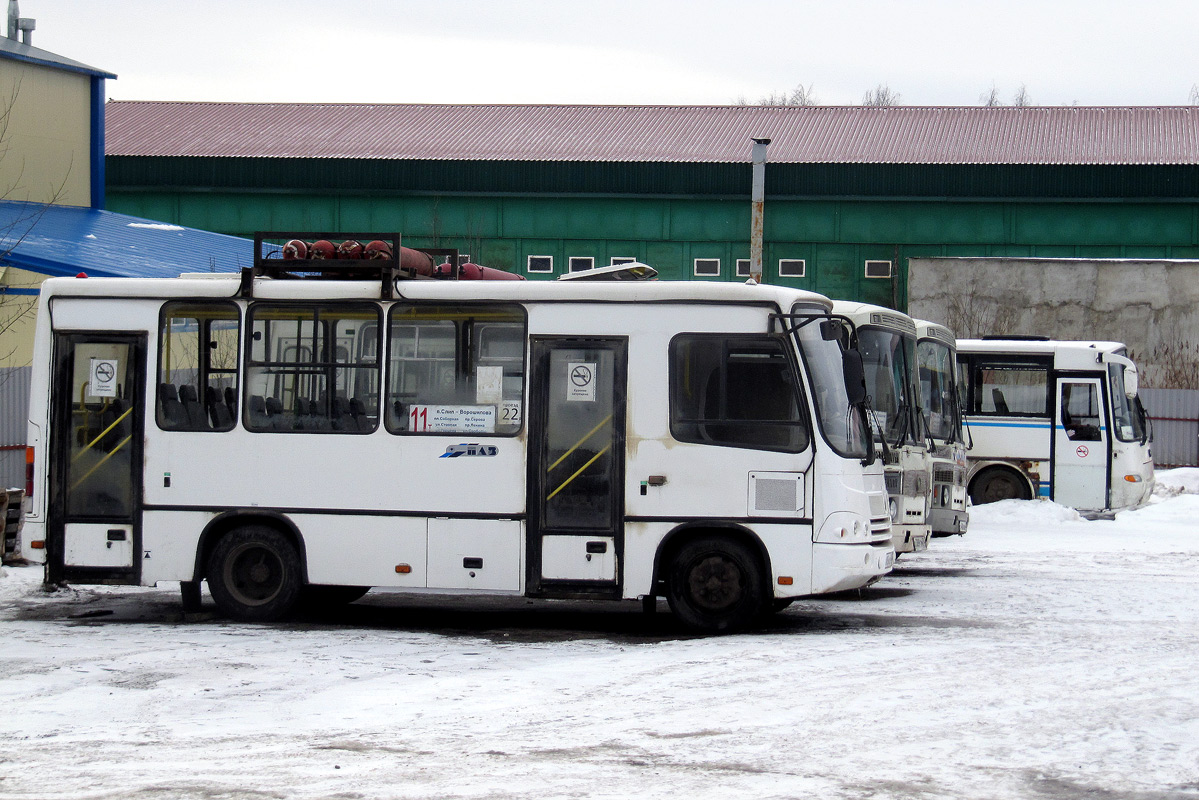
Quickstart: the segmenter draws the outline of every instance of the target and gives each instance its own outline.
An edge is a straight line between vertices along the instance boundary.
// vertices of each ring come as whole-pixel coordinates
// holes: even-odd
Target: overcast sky
[[[808,85],[821,105],[857,105],[868,90],[884,83],[909,105],[976,105],[993,86],[1006,103],[1025,85],[1030,102],[1040,105],[1185,105],[1199,80],[1199,3],[1194,0],[892,0],[603,0],[153,0],[20,0],[21,15],[38,20],[33,45],[119,75],[106,86],[109,98],[129,100],[614,104],[724,104]]]

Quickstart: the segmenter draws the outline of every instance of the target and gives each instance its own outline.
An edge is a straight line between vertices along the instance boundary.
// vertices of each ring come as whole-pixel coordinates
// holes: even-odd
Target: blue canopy
[[[50,276],[73,276],[81,272],[98,277],[175,277],[184,272],[234,272],[253,265],[254,244],[251,240],[89,208],[8,201],[0,201],[0,264]]]

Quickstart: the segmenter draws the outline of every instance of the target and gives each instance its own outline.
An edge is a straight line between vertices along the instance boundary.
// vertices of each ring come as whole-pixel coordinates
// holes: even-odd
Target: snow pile
[[[1154,496],[1160,498],[1174,497],[1183,494],[1199,494],[1199,468],[1191,467],[1184,467],[1173,469],[1155,471],[1155,481]]]

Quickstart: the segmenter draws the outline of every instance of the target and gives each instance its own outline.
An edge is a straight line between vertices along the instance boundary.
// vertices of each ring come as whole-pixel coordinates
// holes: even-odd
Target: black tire
[[[221,538],[212,552],[208,561],[207,578],[212,596],[218,607],[226,616],[240,621],[261,622],[279,620],[292,610],[298,600],[303,583],[300,560],[297,551],[288,538],[275,529],[260,525],[252,525],[231,530]]]
[[[971,502],[975,505],[980,505],[1008,499],[1017,499],[1026,500],[1031,499],[1027,483],[1012,470],[1001,468],[989,468],[978,475],[971,484],[970,491]]]
[[[299,603],[305,611],[316,612],[350,604],[365,595],[372,587],[337,585],[305,585],[301,591]]]
[[[669,568],[668,600],[673,613],[685,626],[693,630],[709,633],[730,633],[742,630],[761,617],[767,605],[764,590],[763,569],[756,554],[742,543],[724,537],[712,535],[695,539],[683,545],[673,558]]]

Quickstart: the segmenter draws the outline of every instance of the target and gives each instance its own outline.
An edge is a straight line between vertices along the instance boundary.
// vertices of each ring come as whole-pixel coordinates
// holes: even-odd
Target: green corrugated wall
[[[338,161],[108,157],[108,209],[233,235],[252,235],[255,230],[398,231],[410,246],[456,247],[480,263],[524,273],[529,255],[553,256],[556,275],[564,271],[570,256],[592,257],[601,266],[614,257],[633,257],[655,266],[667,278],[692,279],[694,259],[720,259],[720,279],[735,280],[735,260],[749,258],[749,166],[738,164],[604,164],[576,163]],[[1199,167],[1092,167],[845,165],[768,165],[765,237],[766,279],[839,297],[905,307],[907,259],[914,256],[970,256],[1199,258]],[[894,279],[865,278],[866,260],[893,261],[896,266]],[[778,278],[778,259],[803,259],[804,278]]]

